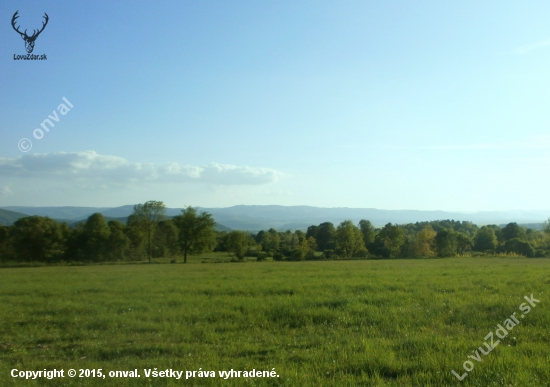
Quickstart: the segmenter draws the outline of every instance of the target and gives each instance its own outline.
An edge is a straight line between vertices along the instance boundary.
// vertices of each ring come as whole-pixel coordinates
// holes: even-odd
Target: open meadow
[[[454,258],[421,260],[373,260],[298,262],[259,262],[202,264],[198,259],[189,264],[153,264],[0,268],[0,386],[435,386],[550,386],[550,289],[550,260],[517,258]],[[102,369],[103,374],[116,370],[138,370],[140,378],[76,378],[26,380],[9,376],[13,368],[20,370],[69,369]],[[476,360],[468,357],[482,345],[489,332],[493,332],[515,312],[519,322],[492,351]],[[175,379],[146,377],[144,369],[215,371],[216,376]],[[273,370],[280,376],[273,378],[218,378],[218,370]],[[531,294],[540,301],[522,318],[519,308]],[[450,371],[464,375],[464,361],[471,361],[475,368],[460,381]]]

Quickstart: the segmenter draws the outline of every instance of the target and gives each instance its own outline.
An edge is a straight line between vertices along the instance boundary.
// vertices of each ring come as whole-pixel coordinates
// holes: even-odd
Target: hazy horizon
[[[463,214],[485,212],[549,212],[550,215],[550,209],[527,209],[493,210],[478,210],[474,211],[460,210],[434,209],[428,209],[422,210],[411,208],[398,208],[394,209],[370,207],[358,207],[336,206],[332,207],[324,206],[314,206],[306,204],[293,204],[289,205],[273,204],[245,204],[244,203],[227,206],[208,206],[192,205],[193,207],[204,208],[214,208],[218,209],[242,206],[271,206],[294,207],[306,207],[330,209],[369,209],[385,211],[415,211],[430,212],[461,213]],[[0,205],[0,208],[21,207],[65,207],[98,208],[109,208],[109,209],[135,205],[140,203],[127,203],[118,205],[110,206],[78,205],[53,205],[49,206],[29,205]],[[172,206],[165,203],[166,208],[184,208],[187,206]]]
[[[389,223],[400,224],[449,220],[470,222],[479,226],[492,224],[501,225],[515,222],[519,224],[530,225],[536,224],[541,225],[549,219],[550,211],[502,211],[456,212],[409,210],[390,210],[367,208],[359,208],[339,207],[335,208],[304,206],[277,206],[242,205],[229,207],[201,207],[202,210],[211,214],[218,224],[234,229],[258,231],[273,228],[282,230],[297,229],[305,230],[308,226],[329,222],[337,224],[347,220],[358,223],[362,220],[369,220],[375,227],[381,227]],[[110,219],[119,219],[126,218],[134,212],[134,206],[129,204],[124,206],[114,207],[73,207],[69,206],[53,207],[40,207],[8,206],[0,208],[29,216],[37,215],[70,222],[87,220],[93,213],[99,213]],[[181,208],[177,207],[166,207],[165,214],[170,217],[179,215]],[[15,219],[14,215],[6,214],[5,219],[6,224]]]

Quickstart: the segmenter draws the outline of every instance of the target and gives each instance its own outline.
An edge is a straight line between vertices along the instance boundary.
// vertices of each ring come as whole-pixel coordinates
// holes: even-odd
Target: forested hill
[[[23,217],[29,216],[27,214],[15,212],[0,208],[0,225],[8,226],[12,224],[17,220]]]
[[[66,220],[67,222],[85,219],[94,213],[102,213],[111,208],[107,207],[86,207],[64,206],[38,207],[30,206],[5,206],[4,209],[24,214],[28,216],[35,216],[33,215]],[[130,215],[132,211],[130,209],[130,212],[124,216]]]
[[[240,205],[226,208],[200,208],[212,214],[217,223],[233,229],[252,230],[259,230],[272,228],[279,229],[304,229],[313,224],[319,224],[327,221],[337,224],[344,220],[351,220],[355,223],[362,219],[369,219],[373,225],[380,227],[390,222],[400,224],[446,219],[451,219],[461,221],[470,221],[478,225],[489,224],[505,224],[510,222],[539,224],[550,217],[550,211],[501,211],[468,213],[437,211],[396,210],[382,210],[371,208],[327,208],[307,206],[249,205]],[[70,223],[86,219],[90,215],[96,212],[100,213],[109,218],[125,218],[133,212],[133,204],[113,208],[97,207],[3,207],[7,210],[24,214],[46,216],[56,219],[64,219]],[[181,208],[167,208],[166,215],[173,216],[180,214]],[[14,216],[8,214],[5,219],[10,219]]]

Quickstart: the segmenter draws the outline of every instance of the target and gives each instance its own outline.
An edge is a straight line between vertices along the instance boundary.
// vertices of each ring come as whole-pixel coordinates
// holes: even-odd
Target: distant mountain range
[[[133,211],[133,205],[129,205],[116,208],[104,208],[106,209],[91,207],[32,207],[16,206],[0,208],[0,225],[8,226],[13,224],[18,219],[29,216],[39,216],[48,217],[60,222],[66,222],[70,226],[74,226],[79,223],[84,222],[92,213],[102,213],[106,221],[115,220],[126,223],[128,217]],[[232,229],[216,222],[215,231],[230,231]],[[176,212],[172,211],[166,214],[170,217],[180,214],[181,209]],[[66,218],[59,218],[62,214]],[[16,208],[18,211],[11,211]],[[5,209],[10,207],[12,210]]]
[[[317,225],[323,222],[331,222],[336,225],[344,220],[351,220],[356,224],[362,219],[370,220],[375,226],[380,227],[389,222],[400,224],[447,219],[461,221],[470,221],[478,225],[491,224],[506,224],[510,222],[516,222],[520,224],[528,224],[532,228],[536,228],[550,217],[550,211],[488,211],[467,213],[457,212],[406,210],[382,210],[370,208],[328,208],[304,206],[248,205],[240,205],[226,208],[200,208],[200,210],[210,212],[218,224],[218,230],[236,229],[256,231],[264,229],[274,228],[278,230],[286,230],[305,229],[311,225]],[[93,213],[99,212],[109,219],[118,219],[124,221],[133,211],[133,204],[113,208],[99,207],[42,207],[12,206],[0,208],[0,224],[10,224],[22,216],[39,215],[65,221],[70,224],[84,220]],[[171,217],[180,214],[182,208],[167,208],[166,215]]]

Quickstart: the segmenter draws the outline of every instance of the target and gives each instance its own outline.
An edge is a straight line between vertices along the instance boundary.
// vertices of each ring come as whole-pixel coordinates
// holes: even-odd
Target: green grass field
[[[550,283],[550,259],[469,258],[414,260],[299,262],[261,262],[202,264],[198,257],[189,264],[157,264],[41,267],[0,269],[0,386],[459,386],[550,386],[550,300],[547,296]],[[139,369],[141,378],[75,378],[26,380],[9,376],[13,368],[23,370],[68,369],[101,369],[104,374],[110,371]],[[193,378],[180,380],[146,377],[143,369],[219,371],[224,370],[276,370],[279,378]],[[481,345],[487,335],[519,308],[531,294],[540,301],[481,362],[467,358]],[[462,382],[450,372],[464,373],[463,362],[471,360],[475,367]]]

